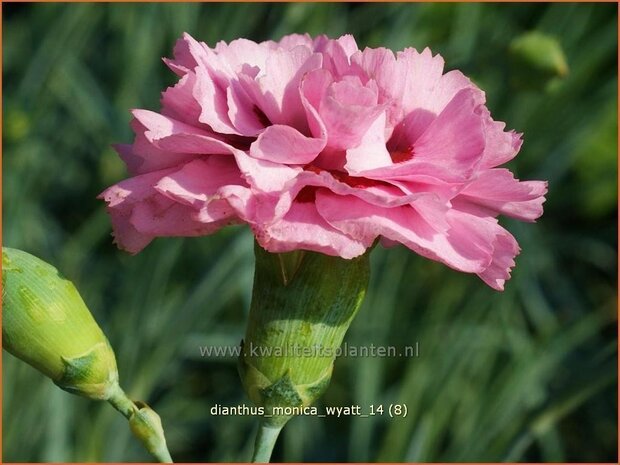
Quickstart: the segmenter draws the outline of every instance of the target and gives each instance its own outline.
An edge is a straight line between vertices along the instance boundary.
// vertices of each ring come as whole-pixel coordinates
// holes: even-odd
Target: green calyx
[[[2,323],[3,349],[28,363],[49,377],[62,388],[70,392],[95,399],[107,399],[111,391],[118,382],[118,376],[115,355],[108,341],[73,284],[59,274],[57,269],[45,262],[25,252],[9,248],[3,248],[3,319]]]
[[[61,356],[65,369],[62,378],[55,381],[58,386],[68,392],[88,397],[93,399],[106,400],[111,396],[110,390],[118,384],[118,374],[115,361],[114,354],[109,344],[101,342],[92,347],[86,354],[70,359]]]
[[[248,325],[239,364],[240,374],[247,394],[254,403],[265,408],[264,425],[281,428],[291,416],[282,413],[282,408],[309,406],[319,398],[328,387],[336,355],[346,333],[364,298],[369,279],[369,253],[351,260],[305,251],[298,251],[286,254],[271,254],[256,244],[255,250],[256,260],[253,294]]]

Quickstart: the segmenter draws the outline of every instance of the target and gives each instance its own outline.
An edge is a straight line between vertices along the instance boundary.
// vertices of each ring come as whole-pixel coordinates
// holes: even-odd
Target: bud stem
[[[161,437],[149,429],[144,433],[137,436],[143,443],[149,452],[161,463],[174,463],[168,450],[162,433]],[[112,391],[108,401],[111,405],[130,421],[130,425],[140,413],[140,406],[129,399],[121,387],[117,384]],[[135,435],[137,433],[131,428]]]
[[[276,441],[284,425],[278,426],[268,426],[265,422],[261,422],[257,433],[254,452],[252,460],[253,463],[269,463]]]
[[[128,419],[137,409],[134,403],[127,396],[120,386],[117,384],[113,390],[108,401],[111,405]]]

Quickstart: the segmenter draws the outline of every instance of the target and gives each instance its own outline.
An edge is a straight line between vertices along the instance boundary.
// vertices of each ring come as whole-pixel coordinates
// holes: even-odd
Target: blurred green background
[[[275,39],[292,32],[354,34],[360,46],[429,47],[445,56],[448,69],[460,68],[486,91],[493,116],[526,135],[521,154],[510,165],[521,179],[549,179],[550,190],[544,216],[535,225],[504,221],[523,247],[512,279],[503,293],[494,292],[474,276],[460,274],[401,248],[373,251],[372,289],[346,339],[350,344],[403,345],[419,343],[419,358],[344,358],[337,360],[334,379],[320,405],[407,404],[407,418],[296,418],[286,427],[273,457],[276,461],[613,461],[617,458],[617,261],[617,4],[20,4],[3,4],[3,244],[23,249],[54,264],[77,285],[116,350],[122,383],[132,398],[147,400],[162,416],[172,454],[177,461],[248,461],[256,422],[254,418],[210,416],[211,406],[246,403],[233,359],[200,357],[198,345],[238,344],[244,332],[253,272],[252,237],[247,228],[234,227],[205,238],[157,240],[135,257],[113,247],[108,218],[96,194],[127,175],[111,144],[131,141],[128,108],[157,109],[160,92],[176,79],[161,61],[184,30],[207,43],[244,37],[256,40]],[[27,365],[6,354],[3,358],[3,461],[144,461],[150,458],[130,436],[125,420],[108,406],[68,395]],[[539,31],[557,39],[569,67],[567,76],[540,75],[540,70],[511,58],[511,45],[527,31]]]

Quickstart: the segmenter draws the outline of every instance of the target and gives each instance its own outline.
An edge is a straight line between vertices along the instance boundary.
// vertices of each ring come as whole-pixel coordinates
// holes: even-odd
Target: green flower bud
[[[266,427],[281,428],[291,416],[279,414],[275,407],[307,407],[323,394],[329,384],[336,354],[350,325],[364,298],[369,279],[369,253],[351,260],[305,251],[298,251],[286,254],[271,254],[256,244],[255,250],[256,260],[253,294],[248,325],[239,364],[240,373],[246,393],[254,403],[265,408],[267,415],[263,422]]]
[[[118,382],[118,374],[114,352],[105,336],[72,283],[60,275],[56,268],[25,252],[9,248],[3,248],[2,258],[3,308],[2,325],[3,347],[10,353],[28,363],[49,377],[62,389],[94,399],[108,399]]]
[[[3,291],[3,348],[49,377],[60,387],[69,392],[98,400],[106,400],[127,418],[132,432],[160,462],[171,462],[159,416],[144,403],[131,401],[119,385],[115,353],[72,283],[60,275],[56,268],[29,254],[15,249],[3,248],[2,255],[3,271],[2,275]]]
[[[535,89],[542,88],[566,76],[569,71],[565,55],[559,42],[555,38],[537,31],[533,31],[522,34],[511,42],[509,51],[513,69],[513,77],[517,84],[523,87]]]
[[[161,420],[158,414],[143,402],[135,402],[136,410],[129,416],[129,424],[132,432],[143,444],[146,449],[161,462],[166,463],[173,463],[167,448]]]

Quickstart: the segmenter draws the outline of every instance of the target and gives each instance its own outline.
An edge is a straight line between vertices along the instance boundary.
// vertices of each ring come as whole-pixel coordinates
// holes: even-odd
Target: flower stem
[[[252,461],[254,463],[269,463],[276,441],[284,425],[278,426],[269,426],[262,422],[261,422],[257,433]]]

